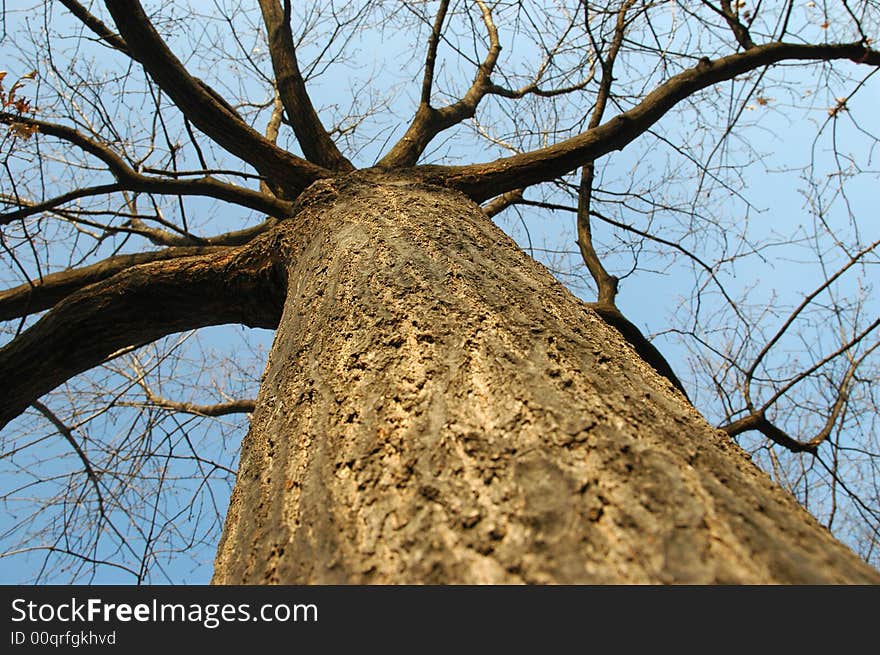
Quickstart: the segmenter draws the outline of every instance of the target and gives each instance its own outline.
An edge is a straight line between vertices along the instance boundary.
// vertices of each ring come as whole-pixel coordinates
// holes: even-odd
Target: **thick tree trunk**
[[[240,469],[216,563],[214,583],[644,583],[879,582],[880,575],[843,546],[748,460],[726,435],[710,427],[665,379],[639,359],[623,339],[497,229],[479,208],[460,194],[399,179],[380,182],[358,173],[345,180],[316,182],[297,216],[283,224],[291,263],[287,299],[248,436],[243,443]]]

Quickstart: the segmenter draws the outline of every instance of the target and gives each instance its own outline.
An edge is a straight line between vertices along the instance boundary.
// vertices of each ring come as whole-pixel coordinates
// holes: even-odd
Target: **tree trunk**
[[[714,429],[612,329],[496,228],[479,207],[458,193],[402,179],[360,173],[341,180],[318,182],[308,191],[296,217],[281,224],[279,244],[289,259],[287,298],[249,432],[242,445],[241,464],[216,562],[214,583],[814,583],[879,582],[880,575],[838,542],[722,433]]]

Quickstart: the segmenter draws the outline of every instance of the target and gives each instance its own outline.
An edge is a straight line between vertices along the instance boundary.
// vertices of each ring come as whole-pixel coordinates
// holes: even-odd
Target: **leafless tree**
[[[203,576],[216,551],[216,582],[877,581],[876,573],[803,517],[731,444],[740,444],[767,473],[870,565],[880,563],[880,444],[876,441],[879,307],[874,294],[880,234],[871,218],[877,177],[874,159],[880,7],[874,2],[518,1],[184,3],[8,2],[2,25],[2,265],[0,370],[5,558],[37,581],[175,582]],[[563,293],[524,251],[587,302]]]

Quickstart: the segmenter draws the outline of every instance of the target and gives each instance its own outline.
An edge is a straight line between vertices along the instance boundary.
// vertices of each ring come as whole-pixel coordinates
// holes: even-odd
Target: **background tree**
[[[880,54],[871,47],[880,13],[874,3],[586,2],[382,2],[195,6],[62,2],[7,7],[4,24],[2,240],[5,284],[0,306],[7,342],[0,354],[3,433],[6,561],[27,562],[36,580],[179,581],[182,556],[203,567],[219,536],[247,414],[255,413],[218,566],[218,580],[356,579],[472,580],[867,580],[871,577],[819,531],[800,532],[803,520],[694,415],[675,387],[865,559],[876,564],[880,509],[876,444],[877,304],[870,294],[879,236],[869,220],[875,137],[857,110],[871,111]],[[464,199],[436,187],[464,193],[591,305],[585,314],[485,224]],[[262,331],[192,329],[231,323],[270,329],[282,324],[259,399],[254,401],[268,341]],[[333,351],[347,355],[336,372],[351,392],[326,406]],[[462,382],[443,373],[462,351],[474,355],[455,364],[473,375]],[[445,453],[442,467],[422,470],[433,449]],[[635,324],[649,327],[673,367]],[[448,295],[447,275],[471,291]],[[312,536],[277,529],[289,519]],[[527,454],[546,445],[554,455],[533,460]],[[688,507],[687,517],[663,512],[671,506]],[[563,501],[575,479],[578,503]],[[361,561],[338,545],[355,544]]]

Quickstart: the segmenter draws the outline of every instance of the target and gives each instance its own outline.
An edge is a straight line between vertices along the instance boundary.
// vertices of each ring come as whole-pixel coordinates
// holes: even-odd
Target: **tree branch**
[[[154,28],[138,0],[106,0],[106,4],[120,33],[124,39],[128,50],[194,125],[223,148],[251,165],[261,174],[286,191],[289,196],[294,197],[317,179],[328,177],[331,173],[324,168],[302,159],[276,146],[246,124],[199,81],[190,75],[184,66],[169,49]]]
[[[602,318],[604,322],[616,329],[633,348],[639,356],[659,374],[664,377],[683,394],[690,403],[689,397],[682,384],[675,374],[671,366],[662,354],[642,333],[635,324],[628,320],[616,306],[601,302],[586,304]]]
[[[430,105],[431,96],[434,78],[434,74],[437,52],[442,33],[442,28],[449,5],[449,0],[441,0],[435,19],[429,39],[424,69],[424,73],[420,98],[420,104],[426,105]]]
[[[111,184],[72,191],[42,203],[33,203],[12,212],[0,214],[0,225],[48,210],[75,199],[88,196],[125,190],[150,193],[212,197],[268,214],[282,216],[289,214],[292,209],[292,204],[268,194],[220,181],[208,175],[197,179],[157,178],[139,173],[130,167],[125,160],[108,146],[93,139],[72,128],[62,125],[6,113],[0,111],[0,123],[8,125],[19,124],[36,127],[39,133],[56,137],[73,144],[102,161],[117,180],[119,184]]]
[[[754,375],[760,364],[772,348],[786,332],[803,310],[820,294],[857,263],[866,255],[880,246],[880,238],[854,255],[832,275],[827,277],[825,281],[810,293],[806,295],[799,305],[794,309],[773,336],[765,345],[746,370],[743,391],[748,408],[753,409],[753,402],[751,398],[751,386]],[[877,326],[876,322],[871,328],[871,331]]]
[[[269,50],[279,93],[291,125],[304,154],[308,160],[331,170],[350,171],[354,169],[353,165],[342,155],[324,127],[311,101],[298,65],[290,23],[291,17],[290,0],[284,0],[284,9],[278,0],[258,0],[268,35]]]
[[[613,219],[599,212],[591,211],[591,216],[617,228],[637,235],[676,250],[703,269],[716,286],[723,297],[744,323],[746,319],[741,315],[735,303],[718,277],[714,268],[692,252],[677,242],[666,239],[646,231]],[[513,203],[556,211],[577,212],[577,208],[564,205],[530,200],[523,198]]]
[[[577,221],[577,242],[582,259],[597,286],[597,297],[598,303],[612,307],[616,307],[616,298],[618,291],[619,278],[608,273],[593,245],[590,212],[594,171],[594,162],[590,162],[583,167],[578,196]]]
[[[144,264],[218,252],[226,249],[221,247],[182,247],[150,252],[114,256],[89,266],[77,269],[67,270],[44,276],[41,280],[22,285],[0,292],[0,321],[5,321],[46,310],[70,295],[90,285],[107,279],[130,268]]]
[[[577,22],[573,15],[568,27],[564,30],[553,48],[546,50],[546,55],[534,75],[531,81],[516,89],[507,88],[490,81],[488,93],[510,99],[520,99],[528,95],[532,95],[544,98],[550,98],[584,89],[594,78],[596,67],[596,58],[593,52],[589,54],[587,72],[584,78],[579,82],[562,87],[542,89],[538,86],[565,43],[565,39]],[[583,2],[588,34],[589,32],[589,3]],[[594,51],[598,49],[594,41]]]
[[[506,193],[493,198],[489,203],[483,205],[482,209],[490,218],[498,214],[509,206],[517,204],[523,201],[523,189],[515,189]]]
[[[277,244],[270,234],[249,245],[224,251],[134,266],[108,279],[86,287],[64,299],[35,324],[0,350],[0,422],[0,429],[41,396],[73,376],[115,356],[120,350],[143,345],[174,332],[217,324],[237,323],[255,327],[274,328],[279,320],[285,285]]]
[[[794,453],[803,452],[814,453],[819,445],[808,442],[802,442],[790,436],[766,418],[763,412],[757,412],[719,428],[730,436],[734,437],[744,432],[753,430],[758,431],[772,441]]]
[[[597,287],[597,300],[600,305],[616,308],[619,278],[608,273],[596,251],[592,239],[591,212],[593,186],[595,175],[595,164],[593,159],[583,165],[578,194],[577,223],[577,241],[582,258]],[[587,129],[594,129],[601,123],[610,95],[613,79],[613,70],[625,33],[627,13],[636,0],[626,0],[617,12],[613,39],[607,57],[601,61],[602,76],[595,105]],[[585,16],[587,30],[589,30],[589,17]]]
[[[738,43],[745,51],[755,47],[755,44],[751,36],[747,26],[740,21],[737,13],[732,7],[730,0],[720,0],[721,8],[719,8],[707,0],[702,0],[703,4],[724,18]]]
[[[36,400],[31,404],[48,420],[49,420],[58,431],[65,439],[77,455],[83,467],[83,470],[94,489],[98,505],[100,515],[105,517],[105,505],[103,495],[100,486],[100,481],[99,477],[94,470],[88,457],[80,446],[75,437],[71,428],[64,423],[61,419],[44,404]]]
[[[745,396],[750,411],[748,415],[719,428],[733,437],[750,430],[757,430],[774,442],[793,452],[807,452],[815,454],[819,446],[830,438],[836,424],[848,401],[851,387],[855,379],[858,368],[873,351],[880,347],[880,342],[876,342],[868,348],[858,357],[851,357],[846,371],[836,389],[836,398],[821,429],[809,440],[800,440],[793,438],[766,418],[767,411],[786,393],[797,383],[807,378],[828,362],[851,349],[880,325],[880,319],[878,319],[835,352],[826,357],[798,375],[779,390],[757,410],[753,408],[750,398]]]
[[[171,400],[157,396],[147,389],[147,406],[183,413],[207,417],[217,417],[240,413],[253,413],[256,403],[255,399],[243,399],[209,405],[204,405]]]
[[[20,199],[15,199],[18,209],[0,214],[0,225],[6,225],[14,221],[52,210],[66,203],[83,198],[110,194],[123,190],[122,184],[114,183],[88,187],[82,187],[41,202],[31,202]],[[4,197],[4,202],[10,202],[9,197]]]
[[[129,166],[123,158],[105,143],[97,141],[73,128],[63,125],[40,120],[6,112],[0,112],[0,123],[10,126],[18,124],[36,128],[37,133],[44,134],[58,138],[77,146],[82,150],[102,161],[116,178],[136,175],[134,170]]]
[[[520,99],[528,95],[532,95],[543,98],[552,98],[584,89],[595,78],[595,62],[591,62],[587,75],[579,82],[563,87],[547,89],[539,88],[538,82],[534,80],[523,86],[517,89],[506,88],[491,82],[487,93],[514,100]]]
[[[487,30],[490,44],[486,57],[479,67],[472,84],[463,97],[453,104],[437,109],[430,105],[429,73],[433,77],[432,72],[436,55],[436,40],[432,36],[426,61],[425,77],[423,83],[421,100],[415,116],[405,134],[377,164],[379,168],[413,167],[432,139],[441,132],[475,115],[476,109],[483,97],[492,90],[491,75],[495,68],[501,49],[498,33],[489,8],[482,0],[476,0],[481,12],[483,22]],[[442,4],[434,28],[439,32],[446,9]],[[428,97],[424,94],[427,86]]]
[[[277,224],[278,219],[270,217],[259,224],[214,236],[202,237],[186,233],[182,234],[161,228],[151,227],[139,218],[132,219],[127,224],[133,232],[145,237],[156,245],[176,248],[218,246],[237,246],[246,244],[259,235],[264,233]]]
[[[114,32],[102,21],[92,14],[80,3],[75,0],[61,0],[63,5],[102,41],[112,48],[126,55],[138,63],[142,63],[129,49],[126,43],[118,34]],[[196,83],[227,109],[231,114],[238,116],[236,110],[216,91],[198,78],[193,77]]]
[[[127,47],[123,39],[99,19],[88,11],[83,5],[75,0],[60,0],[63,5],[78,19],[97,36],[109,46],[127,55],[132,56]]]
[[[478,203],[514,189],[552,180],[612,151],[622,149],[650,128],[680,101],[705,88],[764,66],[786,61],[824,61],[845,59],[880,67],[880,51],[870,49],[860,42],[842,44],[809,45],[786,43],[770,43],[714,60],[704,58],[695,66],[671,78],[656,88],[634,107],[597,127],[549,147],[484,163],[461,166],[422,166],[418,168],[424,181],[459,189]]]

